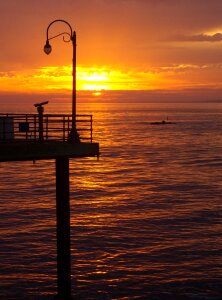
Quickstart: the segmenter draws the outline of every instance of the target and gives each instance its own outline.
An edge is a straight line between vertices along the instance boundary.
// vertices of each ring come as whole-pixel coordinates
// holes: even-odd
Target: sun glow
[[[101,96],[102,94],[102,92],[100,91],[95,91],[91,94],[94,96]]]
[[[97,91],[104,90],[108,90],[112,89],[110,84],[111,80],[110,75],[109,77],[109,72],[102,70],[97,69],[95,68],[91,68],[93,69],[85,70],[79,70],[77,74],[77,77],[79,81],[80,87],[80,89],[84,90]]]
[[[92,95],[99,96],[102,90],[144,90],[167,89],[178,89],[191,86],[194,81],[192,75],[196,79],[196,73],[199,73],[199,67],[190,65],[174,65],[176,66],[162,67],[145,71],[137,70],[119,70],[112,67],[105,66],[103,67],[89,67],[77,66],[77,90],[83,90],[92,91]],[[5,72],[0,72],[0,92],[35,93],[47,93],[70,94],[72,87],[72,66],[49,66],[36,69]],[[210,86],[209,78],[205,77],[202,70],[202,77],[201,82],[205,82],[205,85]],[[198,86],[199,82],[198,80],[194,85]]]

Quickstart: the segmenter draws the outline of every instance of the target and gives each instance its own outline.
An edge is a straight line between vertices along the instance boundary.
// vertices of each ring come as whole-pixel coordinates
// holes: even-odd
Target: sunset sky
[[[222,0],[65,0],[61,1],[49,0],[32,1],[28,0],[0,0],[0,94],[15,93],[70,93],[72,76],[71,64],[72,60],[72,43],[64,43],[61,36],[51,40],[52,52],[49,56],[43,52],[46,36],[46,29],[50,22],[56,19],[63,19],[69,22],[77,34],[77,90],[166,90],[170,91],[207,89],[222,98]],[[49,36],[70,30],[64,23],[56,23],[50,29]]]

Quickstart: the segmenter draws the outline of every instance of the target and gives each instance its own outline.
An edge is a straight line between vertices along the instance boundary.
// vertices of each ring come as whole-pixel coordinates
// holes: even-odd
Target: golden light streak
[[[92,95],[97,96],[103,95],[102,94],[102,92],[100,91],[96,91],[92,93]]]
[[[77,90],[88,90],[94,92],[94,96],[99,96],[99,92],[103,90],[144,90],[167,89],[178,89],[193,86],[193,87],[201,85],[209,86],[222,83],[218,82],[211,82],[208,75],[211,75],[213,68],[209,66],[185,65],[175,65],[171,66],[164,66],[146,71],[134,70],[119,70],[112,67],[87,67],[77,66]],[[53,66],[48,66],[37,69],[5,72],[0,72],[0,91],[3,92],[42,93],[49,93],[53,92],[66,94],[70,94],[72,87],[72,70],[71,66],[61,66],[57,67]],[[222,67],[217,69],[219,72]]]

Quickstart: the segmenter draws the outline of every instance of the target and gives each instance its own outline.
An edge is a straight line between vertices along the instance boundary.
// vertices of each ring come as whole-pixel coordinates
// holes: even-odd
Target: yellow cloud
[[[32,92],[44,91],[63,90],[70,91],[72,88],[72,70],[71,66],[64,66],[58,67],[50,66],[38,69],[30,70],[23,70],[18,73],[12,72],[9,74],[0,74],[1,90],[8,91],[34,91]],[[77,67],[77,90],[110,90],[139,89],[142,85],[144,89],[147,89],[147,74],[141,74],[130,72],[125,72],[117,70],[113,70],[106,67]]]
[[[165,89],[175,89],[202,84],[210,85],[211,84],[207,75],[209,71],[211,73],[214,68],[213,66],[183,65],[162,66],[164,67],[154,68],[146,71],[136,70],[118,70],[108,66],[98,67],[89,67],[77,66],[77,90],[89,90],[93,91],[108,90],[142,90]],[[29,92],[36,93],[41,92],[46,93],[48,92],[65,93],[69,94],[72,89],[72,70],[71,66],[61,66],[57,67],[53,66],[30,70],[23,70],[19,72],[0,72],[0,91],[17,92]],[[199,77],[200,82],[196,82]]]

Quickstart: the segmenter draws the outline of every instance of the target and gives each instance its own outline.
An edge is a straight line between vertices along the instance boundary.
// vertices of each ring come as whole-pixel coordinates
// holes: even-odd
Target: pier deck
[[[80,157],[99,156],[99,144],[93,142],[92,135],[92,115],[76,115],[76,123],[80,137],[81,142],[68,142],[70,131],[72,127],[72,116],[65,114],[38,114],[0,114],[0,162],[9,161],[41,160],[46,159],[55,159],[61,157],[75,158]]]
[[[85,157],[91,157],[99,155],[99,143],[76,143],[76,144],[64,142],[56,141],[48,141],[40,142],[32,141],[20,140],[18,141],[5,141],[0,143],[0,162],[13,161],[41,160],[48,159],[54,159],[65,156],[70,158]]]

